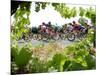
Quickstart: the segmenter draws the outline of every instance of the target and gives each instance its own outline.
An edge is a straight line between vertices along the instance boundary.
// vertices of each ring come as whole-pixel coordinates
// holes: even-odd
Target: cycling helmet
[[[45,25],[45,22],[42,22],[43,25]]]
[[[73,21],[74,24],[77,22]]]

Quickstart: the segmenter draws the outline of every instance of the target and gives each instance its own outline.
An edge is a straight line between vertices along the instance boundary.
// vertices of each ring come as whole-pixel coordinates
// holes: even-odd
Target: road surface
[[[47,44],[51,41],[43,40],[36,40],[32,39],[29,41],[32,45],[33,46],[35,46],[39,44]],[[57,43],[60,43],[63,47],[64,45],[64,47],[69,45],[75,42],[76,40],[72,42],[73,41],[68,41],[67,39],[65,40],[58,40],[56,41],[50,40]],[[18,43],[19,47],[21,47],[23,44],[28,43],[28,42],[23,40],[24,39],[19,40]]]

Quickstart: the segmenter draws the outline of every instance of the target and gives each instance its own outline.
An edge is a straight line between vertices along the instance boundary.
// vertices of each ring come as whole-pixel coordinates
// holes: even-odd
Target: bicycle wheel
[[[79,40],[83,40],[85,38],[85,34],[82,32],[80,32],[78,38]]]
[[[68,33],[67,35],[67,39],[70,41],[74,41],[75,39],[75,34],[71,32],[72,33]]]
[[[56,35],[52,36],[52,39],[56,41],[59,40],[59,35]]]
[[[66,38],[66,34],[61,34],[60,38],[63,40],[67,39]]]

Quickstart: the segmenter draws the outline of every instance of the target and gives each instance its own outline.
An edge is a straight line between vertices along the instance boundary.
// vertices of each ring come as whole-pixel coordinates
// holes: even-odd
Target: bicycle
[[[77,37],[79,40],[83,40],[86,36],[86,33],[82,31],[74,32],[72,31],[67,33],[67,39],[70,41],[74,41]]]

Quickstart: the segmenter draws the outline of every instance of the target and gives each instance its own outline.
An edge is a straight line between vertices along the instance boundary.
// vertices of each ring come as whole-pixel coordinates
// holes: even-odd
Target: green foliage
[[[96,14],[95,9],[92,8],[92,7],[85,9],[81,7],[79,9],[79,14],[77,14],[78,10],[77,8],[76,10],[76,7],[71,8],[64,3],[55,3],[41,2],[36,2],[35,5],[35,11],[37,12],[41,10],[41,9],[45,9],[46,5],[51,4],[55,9],[56,10],[61,14],[61,16],[65,18],[69,18],[74,17],[78,15],[82,17],[85,16],[89,18],[90,18],[94,25],[96,24]]]
[[[76,7],[73,7],[70,12],[70,14],[73,18],[74,17],[78,14],[77,13]]]
[[[24,47],[22,48],[21,49],[18,54],[15,58],[15,62],[18,67],[25,67],[28,63],[31,58],[32,54],[32,52],[28,51],[29,49]]]
[[[87,35],[89,41],[92,42],[94,42],[96,39],[96,30],[94,29],[90,29],[89,33],[88,37]]]
[[[22,36],[23,33],[27,33],[26,34],[30,31],[26,28],[24,27],[30,24],[29,18],[30,10],[30,6],[31,2],[22,2],[19,6],[14,15],[14,20],[15,18],[13,25],[13,32],[11,32],[11,38],[12,42],[11,49],[11,58],[12,62],[11,62],[13,71],[12,69],[12,71],[16,73],[22,73],[26,71],[24,70],[26,66],[29,62],[30,58],[31,60],[32,52],[30,52],[30,46],[22,47],[21,49],[19,48],[17,40],[19,40]],[[12,66],[14,65],[16,65],[16,66]]]
[[[68,71],[71,61],[70,60],[66,60],[63,66],[63,71]]]
[[[94,25],[96,25],[96,13],[95,9],[94,9],[91,7],[87,9],[85,16],[89,18],[90,18]]]
[[[91,7],[87,9],[86,16],[89,18],[91,18],[91,15],[94,14],[95,14],[95,10]]]
[[[12,35],[11,33],[12,39],[19,40],[17,39],[21,38],[22,34],[28,32],[29,30],[25,28],[25,25],[29,25],[30,23],[29,19],[30,9],[30,3],[28,3],[24,2],[26,3],[21,3],[21,4],[17,10],[14,16],[15,20],[16,19],[13,24],[14,24],[13,31]]]
[[[91,14],[91,20],[95,26],[96,24],[96,13],[92,13],[94,14]]]
[[[59,4],[60,3],[55,4],[57,3],[53,4],[53,3],[51,4],[55,7],[55,11],[56,9],[59,13],[60,11],[61,16],[65,18],[69,18],[74,17],[77,15],[76,7],[73,7],[72,9],[67,6],[65,6],[67,5],[63,3]]]
[[[82,70],[95,69],[96,67],[96,63],[95,56],[93,57],[90,55],[89,50],[92,47],[90,43],[92,43],[92,41],[89,41],[92,39],[92,35],[94,34],[90,34],[86,37],[89,37],[83,40],[84,41],[77,42],[73,44],[68,46],[64,49],[65,53],[62,53],[58,54],[58,53],[53,56],[50,61],[45,61],[45,59],[41,61],[39,58],[35,58],[33,57],[31,61],[33,62],[28,63],[31,58],[31,52],[28,52],[27,50],[30,50],[26,48],[23,50],[23,47],[19,52],[18,54],[19,56],[18,55],[17,60],[23,60],[21,61],[17,61],[17,64],[15,60],[15,62],[18,66],[19,64],[21,68],[22,67],[28,64],[30,66],[29,71],[29,72],[36,73],[49,72],[53,72],[57,71],[55,72],[70,71]],[[35,47],[40,48],[44,47],[44,45],[43,45],[40,45]],[[26,57],[24,60],[23,57]],[[91,31],[92,30],[88,31],[91,32]],[[27,51],[23,51],[25,50],[26,50]],[[27,61],[26,59],[27,57]]]
[[[82,18],[85,14],[85,9],[81,7],[79,9],[80,13],[79,14]]]
[[[32,60],[32,64],[31,65],[32,71],[33,73],[37,73],[48,72],[48,70],[51,66],[51,61],[46,62],[42,61],[41,61],[37,58],[33,58]]]
[[[12,59],[11,59],[13,62],[18,54],[18,52],[19,50],[17,45],[13,45],[11,48],[11,55]]]
[[[31,2],[22,2],[20,6],[21,8],[21,10],[25,10],[30,11],[30,6]]]
[[[87,24],[88,22],[88,20],[84,18],[79,18],[78,22],[82,25],[84,26],[86,22]]]
[[[61,3],[52,3],[52,6],[56,7]]]
[[[87,64],[87,69],[95,69],[96,67],[96,61],[95,56],[93,59],[92,55],[88,54],[88,55],[84,57],[86,58],[84,58]]]
[[[55,55],[54,56],[52,62],[53,67],[59,71],[63,71],[63,66],[66,60],[66,56],[65,56],[61,54],[57,54]]]
[[[93,48],[93,37],[94,39],[93,35],[94,36],[93,32],[90,30],[89,29],[89,34],[86,39],[83,40],[83,41],[76,43],[72,44],[74,45],[68,46],[66,49],[65,47],[67,58],[69,58],[69,60],[67,59],[69,61],[65,62],[64,67],[63,67],[65,71],[69,71],[70,69],[70,71],[77,70],[84,70],[91,69],[95,69],[96,65],[96,62],[95,55],[91,55],[90,53],[90,49]],[[90,33],[91,31],[92,33]]]
[[[38,12],[42,9],[46,9],[45,8],[48,3],[44,2],[36,2],[35,5],[35,11]]]
[[[42,2],[42,9],[46,9],[45,8],[47,4],[46,2]]]
[[[58,3],[52,3],[52,6],[56,8],[54,9],[57,10],[61,15],[61,16],[65,18],[69,18],[77,16],[77,14],[78,10],[74,7],[72,9],[69,7],[65,5],[67,4],[61,3],[62,4]],[[87,10],[81,7],[79,9],[79,16],[83,17],[84,16],[88,17],[88,19],[89,17],[95,26],[96,24],[96,14],[95,9],[91,8],[93,7],[87,8]]]
[[[40,5],[39,2],[36,2],[35,5],[35,10],[37,13],[40,9]]]
[[[81,63],[74,62],[76,61],[71,61],[70,65],[68,69],[68,71],[73,71],[80,70],[84,70],[85,69],[84,65],[83,67]]]

